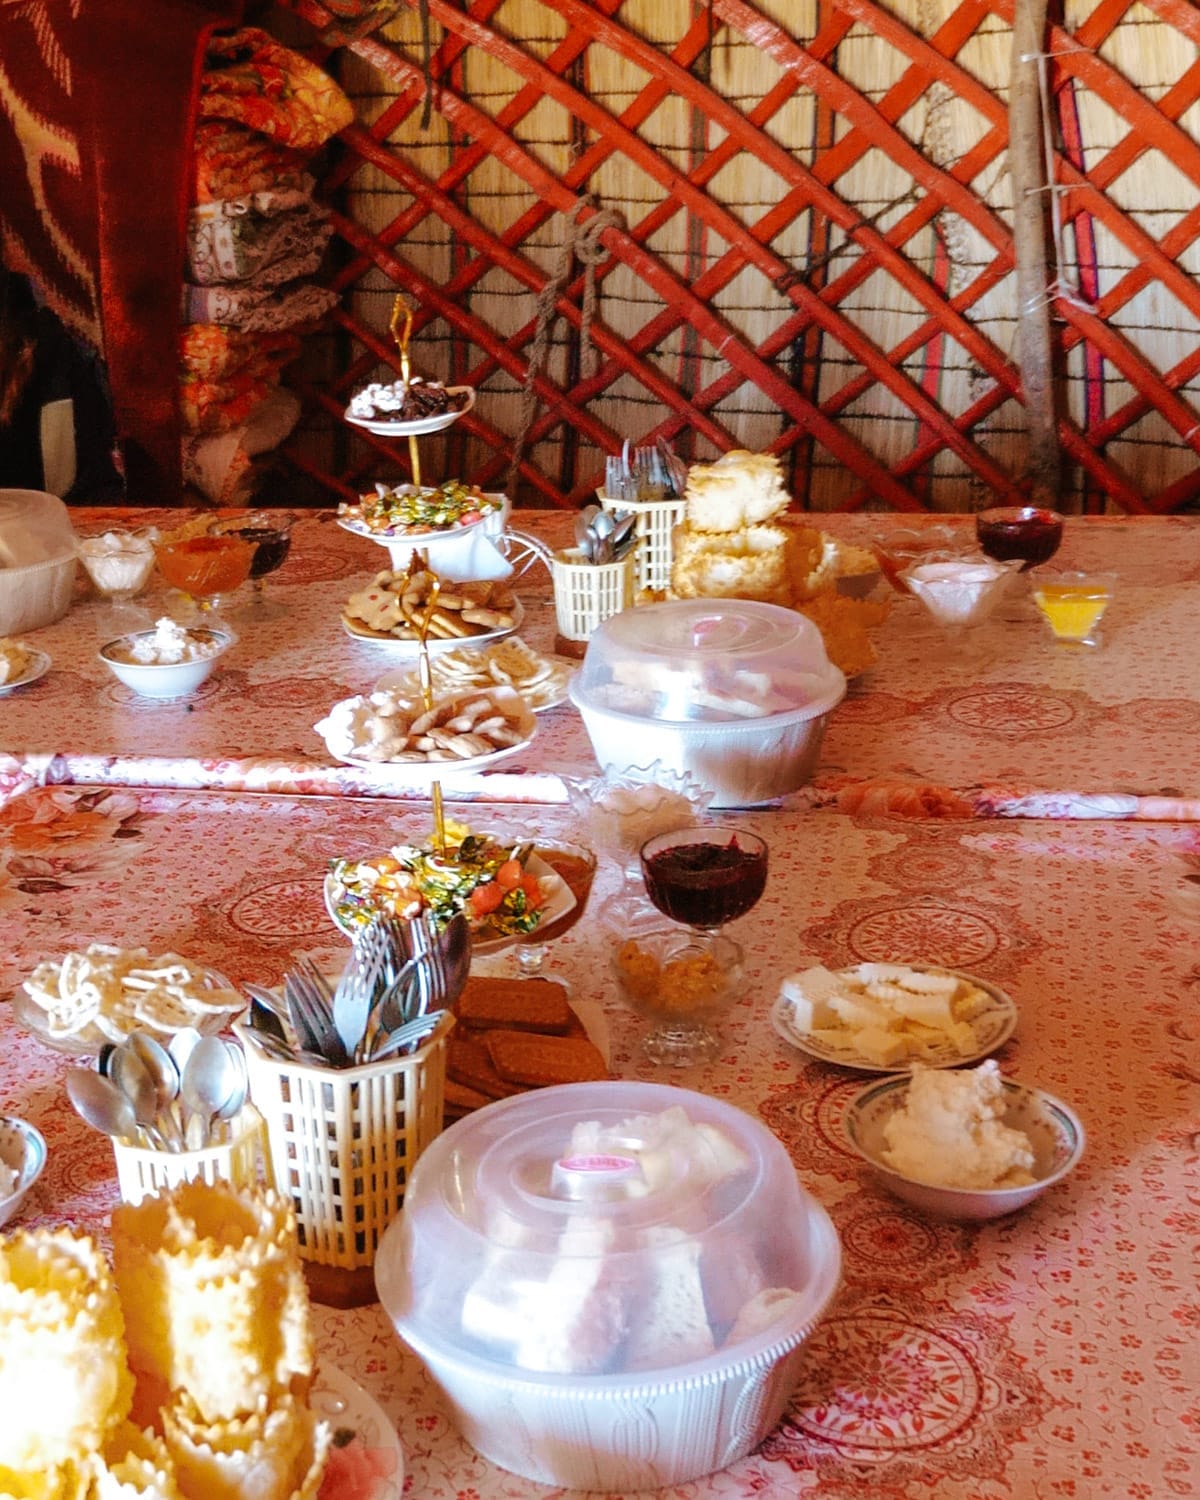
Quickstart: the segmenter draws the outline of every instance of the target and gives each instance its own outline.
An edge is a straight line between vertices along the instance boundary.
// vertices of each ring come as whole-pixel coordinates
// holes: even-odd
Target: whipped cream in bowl
[[[186,696],[196,690],[211,674],[218,659],[237,639],[231,631],[212,627],[185,627],[169,617],[161,617],[152,630],[135,632],[118,637],[104,645],[99,652],[100,658],[119,680],[139,695],[154,698],[172,698]]]
[[[844,1125],[847,1144],[870,1166],[883,1185],[896,1196],[935,1217],[966,1221],[987,1221],[1021,1209],[1068,1175],[1079,1162],[1087,1142],[1083,1124],[1068,1105],[1044,1092],[1001,1077],[997,1064],[990,1060],[973,1069],[945,1070],[915,1069],[913,1076],[889,1077],[866,1088],[848,1104]]]
[[[77,553],[97,592],[106,598],[121,600],[133,598],[144,589],[154,568],[155,558],[152,533],[111,530],[100,535],[82,540],[77,544]]]

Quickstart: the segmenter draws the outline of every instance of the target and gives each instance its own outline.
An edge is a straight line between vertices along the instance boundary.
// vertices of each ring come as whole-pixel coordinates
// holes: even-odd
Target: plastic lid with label
[[[631,1358],[639,1368],[673,1365],[685,1348],[699,1358],[726,1340],[746,1304],[767,1290],[795,1305],[811,1294],[827,1295],[830,1244],[836,1273],[836,1238],[822,1210],[802,1191],[785,1148],[762,1124],[729,1104],[671,1086],[615,1081],[541,1089],[500,1102],[463,1119],[430,1144],[413,1170],[401,1217],[389,1228],[376,1259],[380,1296],[402,1336],[455,1353],[528,1370],[622,1370]]]
[[[831,708],[845,693],[845,677],[828,659],[820,629],[806,616],[780,606],[738,599],[678,600],[624,611],[604,621],[590,639],[582,666],[572,686],[572,699],[585,706],[666,722],[734,722],[785,714],[813,718]]]

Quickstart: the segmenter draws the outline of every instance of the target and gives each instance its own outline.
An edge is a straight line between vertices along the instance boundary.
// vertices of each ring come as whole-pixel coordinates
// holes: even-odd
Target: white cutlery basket
[[[601,564],[587,563],[578,547],[554,553],[550,563],[558,632],[565,641],[585,643],[604,620],[632,606],[634,596],[635,550],[615,562]]]
[[[673,542],[673,529],[684,520],[686,504],[682,498],[645,501],[627,501],[600,496],[603,510],[615,514],[627,514],[632,511],[636,517],[635,530],[636,587],[640,590],[665,590],[669,588],[674,551]]]
[[[343,1069],[280,1061],[262,1054],[239,1022],[234,1026],[245,1051],[251,1097],[265,1120],[276,1189],[293,1199],[301,1257],[318,1264],[351,1270],[371,1266],[382,1235],[401,1207],[410,1174],[422,1152],[442,1130],[447,1040],[455,1022],[448,1013],[426,1042],[413,1054]]]
[[[136,1204],[145,1196],[156,1194],[190,1180],[226,1181],[237,1187],[248,1187],[260,1183],[274,1187],[265,1121],[253,1105],[246,1105],[230,1124],[229,1139],[203,1148],[179,1152],[132,1146],[113,1141],[121,1197],[126,1203]]]

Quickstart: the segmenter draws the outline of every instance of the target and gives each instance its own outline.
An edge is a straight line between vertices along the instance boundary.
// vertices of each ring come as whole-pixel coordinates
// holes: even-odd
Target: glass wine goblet
[[[591,849],[571,841],[555,839],[536,844],[533,853],[565,883],[574,898],[574,904],[568,911],[544,924],[539,924],[526,940],[519,942],[516,952],[518,973],[526,977],[537,977],[543,969],[548,945],[568,932],[584,915],[597,869],[597,854]]]
[[[693,826],[660,833],[641,846],[641,865],[648,898],[662,914],[691,930],[684,933],[660,930],[633,937],[618,953],[618,977],[631,1004],[653,1022],[642,1048],[651,1061],[686,1066],[715,1058],[721,1043],[708,1022],[734,1000],[743,956],[741,946],[723,934],[722,927],[751,910],[765,891],[769,854],[765,840],[743,830],[718,826]]]
[[[253,612],[259,615],[274,614],[281,611],[267,601],[263,579],[282,566],[289,554],[292,528],[298,518],[294,514],[268,510],[256,510],[214,521],[208,529],[210,535],[219,536],[236,535],[254,547],[248,576],[251,583]]]
[[[174,540],[159,540],[155,546],[156,564],[165,581],[184,595],[193,611],[206,614],[217,613],[222,596],[237,588],[249,575],[255,548],[241,536],[203,534]]]
[[[1031,505],[990,507],[975,514],[976,535],[981,551],[998,562],[1017,561],[1022,574],[1050,560],[1062,543],[1064,516],[1050,509]],[[1025,598],[1005,619],[1023,621],[1037,618],[1027,594]]]

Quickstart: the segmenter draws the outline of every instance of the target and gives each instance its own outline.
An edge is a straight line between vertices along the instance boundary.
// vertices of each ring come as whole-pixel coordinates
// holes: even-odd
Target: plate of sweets
[[[861,1071],[885,1073],[910,1072],[915,1065],[944,1069],[976,1062],[998,1049],[1015,1031],[1018,1010],[1008,993],[983,979],[936,966],[865,962],[836,972],[818,964],[785,978],[771,1012],[772,1025],[785,1041],[818,1060]]]
[[[435,486],[404,484],[392,486],[377,482],[374,493],[362,494],[357,502],[342,502],[338,508],[338,524],[348,531],[385,543],[391,541],[416,542],[423,546],[437,543],[441,539],[499,518],[502,523],[507,498],[501,494],[484,492],[476,486],[454,479]]]
[[[165,1043],[178,1031],[193,1027],[206,1035],[219,1033],[246,1008],[246,998],[216,971],[174,953],[153,955],[143,948],[126,948],[93,942],[84,949],[68,951],[61,959],[40,962],[16,991],[13,1011],[21,1024],[52,1049],[72,1055],[95,1055],[107,1043],[122,1043],[133,1030],[144,1030]]]
[[[394,654],[415,659],[419,655],[421,634],[428,617],[427,644],[431,654],[452,648],[473,648],[499,641],[517,630],[525,615],[522,606],[505,580],[483,579],[443,584],[430,570],[419,568],[379,572],[366,588],[354,591],[342,609],[342,628],[354,639],[385,645]]]
[[[331,917],[341,933],[352,937],[381,912],[405,921],[429,911],[441,927],[461,910],[468,914],[474,953],[489,953],[535,937],[538,929],[559,921],[577,905],[569,884],[536,851],[532,843],[472,831],[464,824],[447,818],[445,849],[439,849],[433,841],[418,845],[398,845],[378,855],[333,860],[325,881],[325,902]]]
[[[454,424],[475,405],[475,389],[468,386],[447,386],[440,382],[415,376],[406,381],[402,379],[386,383],[372,382],[355,393],[345,410],[345,420],[377,436],[407,437],[436,433]]]
[[[484,644],[478,636],[470,644],[445,642],[446,648],[430,659],[434,692],[450,694],[488,688],[494,685],[510,686],[520,693],[534,713],[540,713],[566,702],[568,683],[577,663],[564,658],[546,657],[527,644],[518,634]],[[380,678],[376,686],[413,694],[420,691],[419,674],[412,668],[404,670],[396,669]]]
[[[0,641],[0,697],[41,679],[52,665],[50,655],[21,641],[3,637]]]

